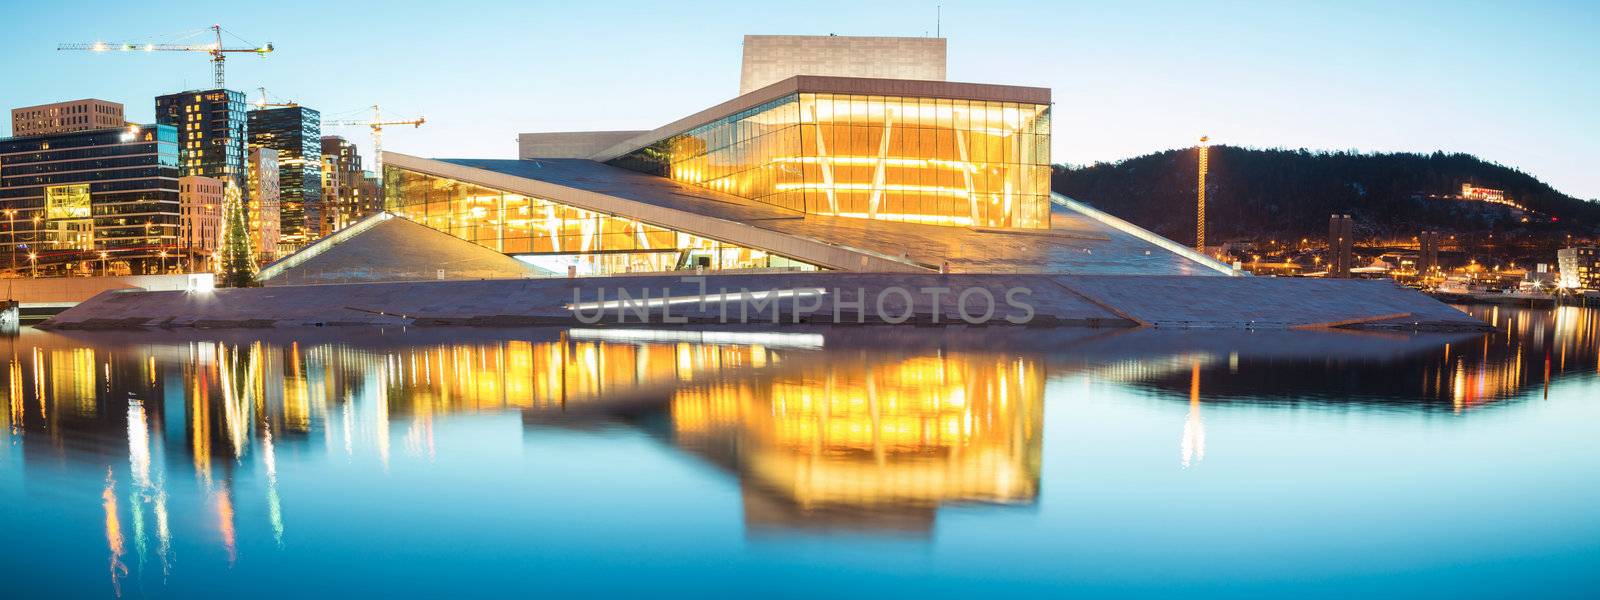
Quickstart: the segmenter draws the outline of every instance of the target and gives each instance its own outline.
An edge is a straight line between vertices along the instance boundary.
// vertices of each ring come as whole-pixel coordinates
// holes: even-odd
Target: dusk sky
[[[428,157],[514,157],[517,132],[652,128],[736,96],[743,34],[935,35],[935,6],[941,4],[951,80],[1051,87],[1055,98],[1054,161],[1077,164],[1110,161],[1190,144],[1202,134],[1232,145],[1374,151],[1461,151],[1523,170],[1578,198],[1600,198],[1600,5],[1592,0],[1539,2],[1179,2],[1018,2],[944,0],[925,2],[559,2],[495,1],[318,3],[202,2],[143,4],[120,2],[23,3],[6,0],[0,104],[5,108],[91,96],[123,103],[131,120],[152,121],[154,95],[210,86],[210,68],[203,54],[56,52],[58,42],[173,41],[173,34],[217,23],[251,43],[273,42],[278,50],[265,59],[235,54],[228,61],[228,85],[257,97],[256,87],[322,111],[325,119],[364,117],[375,102],[390,116],[427,116],[427,126],[387,132],[388,149]],[[362,127],[325,130],[352,138],[370,154],[370,137]],[[0,127],[9,133],[9,111],[3,112]]]

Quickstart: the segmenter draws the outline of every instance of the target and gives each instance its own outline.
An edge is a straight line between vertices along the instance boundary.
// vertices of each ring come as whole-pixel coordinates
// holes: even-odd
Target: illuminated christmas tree
[[[257,271],[248,225],[248,219],[241,192],[238,186],[230,182],[226,189],[223,202],[224,220],[218,260],[221,276],[220,286],[229,287],[250,287],[256,284],[255,278]]]

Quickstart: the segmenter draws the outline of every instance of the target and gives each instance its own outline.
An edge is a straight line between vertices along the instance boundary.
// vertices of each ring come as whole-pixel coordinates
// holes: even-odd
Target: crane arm
[[[58,45],[58,51],[76,51],[109,52],[114,51],[127,52],[140,51],[144,52],[165,51],[172,51],[222,53],[257,53],[262,55],[274,51],[273,45],[269,43],[263,46],[255,48],[219,48],[215,45],[205,44],[195,45],[189,44],[120,43],[100,42],[89,43],[66,43]]]
[[[220,25],[214,25],[209,28],[215,37],[215,42],[210,44],[185,44],[137,42],[111,42],[99,41],[87,43],[74,43],[58,44],[58,51],[87,51],[100,53],[112,51],[129,52],[139,51],[146,52],[166,51],[201,52],[209,54],[213,67],[215,85],[219,88],[225,88],[224,73],[225,58],[228,53],[254,53],[263,58],[274,50],[273,44],[267,43],[258,47],[246,47],[228,48],[223,45],[223,30]]]
[[[323,121],[322,124],[326,126],[369,126],[376,127],[396,125],[412,125],[418,127],[425,123],[425,117],[413,120],[397,121],[384,121],[378,122],[355,120],[341,120]]]

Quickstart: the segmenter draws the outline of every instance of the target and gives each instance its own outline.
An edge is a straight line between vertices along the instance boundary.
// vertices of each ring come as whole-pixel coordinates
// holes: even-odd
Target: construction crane
[[[280,103],[270,102],[266,89],[263,87],[258,87],[260,94],[260,99],[253,105],[258,108],[275,107],[295,107],[300,106],[296,102],[290,100]]]
[[[203,52],[208,54],[213,65],[215,84],[217,88],[225,88],[224,75],[225,58],[228,53],[254,53],[264,58],[267,54],[275,50],[271,42],[258,47],[244,47],[232,48],[224,47],[222,37],[223,29],[218,25],[214,25],[209,28],[215,36],[215,42],[210,44],[140,43],[125,42],[121,43],[110,43],[102,41],[87,43],[67,43],[58,45],[58,51],[123,52],[156,52],[160,51]]]
[[[378,105],[371,106],[374,115],[370,121],[356,120],[340,120],[322,121],[323,126],[365,126],[371,129],[374,147],[375,167],[380,185],[384,182],[382,140],[382,134],[384,126],[407,125],[419,127],[425,123],[425,117],[409,120],[384,121],[381,116],[381,111]]]

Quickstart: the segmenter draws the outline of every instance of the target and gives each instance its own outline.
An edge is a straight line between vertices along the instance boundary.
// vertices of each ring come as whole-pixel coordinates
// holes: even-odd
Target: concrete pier
[[[1052,326],[1248,329],[1299,329],[1328,328],[1469,331],[1489,330],[1491,326],[1422,294],[1385,281],[1167,276],[918,274],[817,272],[690,276],[652,276],[337,284],[201,291],[127,291],[103,293],[50,319],[40,327],[62,329],[216,328],[405,325],[427,326],[614,325],[716,323],[767,327],[800,324],[1029,327]]]

